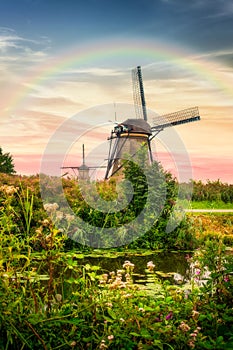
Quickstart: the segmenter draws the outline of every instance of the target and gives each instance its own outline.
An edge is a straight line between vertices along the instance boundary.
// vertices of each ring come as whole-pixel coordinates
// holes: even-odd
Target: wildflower
[[[154,263],[151,261],[150,260],[147,264],[147,267],[150,272],[154,272],[153,271],[155,267]]]
[[[195,332],[194,332],[190,334],[191,337],[196,338],[197,337],[197,333]]]
[[[183,321],[182,321],[178,328],[184,332],[188,332],[190,329],[189,325],[187,324]]]
[[[116,277],[115,281],[110,285],[110,289],[115,289],[124,287],[122,280],[122,278],[118,276],[119,277]]]
[[[120,320],[122,323],[126,321],[122,318],[120,318]]]
[[[60,206],[56,203],[46,203],[45,205],[44,203],[44,208],[47,212],[51,213],[56,211],[59,207]]]
[[[193,310],[192,313],[192,317],[194,318],[198,318],[199,314],[199,312],[195,310]]]
[[[5,192],[7,195],[11,195],[17,192],[17,189],[13,187],[15,186],[7,186],[5,190]]]
[[[49,224],[49,220],[48,219],[44,219],[42,223],[43,223],[44,226],[47,226]]]
[[[104,280],[99,280],[99,285],[106,284],[106,281]]]
[[[122,280],[121,277],[116,277],[115,282],[118,284],[120,284]]]
[[[224,279],[225,282],[229,282],[230,281],[229,276],[225,276]]]
[[[100,345],[100,349],[102,350],[107,348],[106,343],[105,345],[105,340],[102,340]]]
[[[191,294],[191,290],[190,289],[186,289],[185,291],[184,289],[184,295],[185,299],[188,299],[190,294]]]
[[[189,347],[191,348],[195,348],[195,344],[193,340],[190,340],[188,343]]]
[[[128,293],[122,296],[126,299],[131,297],[132,295]]]
[[[117,270],[117,274],[118,276],[122,276],[122,275],[124,272],[124,270]]]
[[[183,276],[179,273],[175,273],[173,277],[174,280],[176,284],[181,284],[183,282],[184,278],[184,276]]]
[[[0,188],[0,190],[6,194],[7,195],[12,195],[17,192],[18,188],[15,188],[15,187],[11,185],[11,186],[6,185],[2,185]]]
[[[128,273],[125,274],[126,282],[129,283],[132,281],[131,278],[130,274]]]
[[[58,220],[62,220],[63,216],[63,212],[59,211],[57,211],[56,214],[56,219]]]
[[[198,327],[194,330],[194,332],[189,335],[195,339],[196,338],[198,334],[201,329],[202,328]]]
[[[138,310],[142,312],[145,312],[144,308],[140,307]]]
[[[114,335],[109,335],[108,338],[108,340],[113,340],[114,339]]]
[[[107,281],[108,279],[108,274],[103,274],[102,277],[104,281]]]
[[[166,320],[168,320],[172,318],[173,314],[173,313],[171,310],[166,317]]]
[[[112,307],[113,305],[113,304],[109,302],[105,304],[107,305],[105,306]]]
[[[65,217],[68,222],[70,222],[74,220],[75,216],[70,214],[66,214]]]
[[[129,261],[125,261],[123,265],[123,269],[124,268],[128,271],[132,271],[133,270],[135,265]]]
[[[200,269],[196,269],[195,272],[196,275],[200,275],[201,271]]]
[[[126,288],[126,283],[122,281],[120,285],[119,284],[119,288]]]

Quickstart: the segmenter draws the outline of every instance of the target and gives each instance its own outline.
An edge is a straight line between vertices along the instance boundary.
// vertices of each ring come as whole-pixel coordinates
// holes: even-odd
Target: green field
[[[225,203],[222,201],[192,201],[190,204],[190,209],[232,209],[233,211],[233,203]]]

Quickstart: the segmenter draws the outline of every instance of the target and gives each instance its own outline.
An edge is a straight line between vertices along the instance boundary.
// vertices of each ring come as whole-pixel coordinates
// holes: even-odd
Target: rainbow
[[[233,93],[232,85],[222,73],[220,65],[212,61],[211,62],[199,57],[195,57],[195,54],[188,52],[183,49],[168,45],[152,40],[139,39],[138,40],[120,39],[90,42],[80,46],[72,48],[65,52],[61,52],[55,57],[51,59],[46,63],[38,66],[25,76],[22,82],[22,87],[16,92],[9,95],[5,102],[5,108],[8,112],[17,109],[28,97],[36,86],[48,83],[50,79],[54,79],[59,74],[67,71],[72,68],[76,68],[84,66],[93,65],[98,66],[98,64],[103,66],[106,62],[115,64],[120,61],[125,62],[132,68],[136,65],[148,65],[159,61],[170,62],[180,68],[183,68],[195,74],[199,77],[208,81],[215,87],[232,97]]]

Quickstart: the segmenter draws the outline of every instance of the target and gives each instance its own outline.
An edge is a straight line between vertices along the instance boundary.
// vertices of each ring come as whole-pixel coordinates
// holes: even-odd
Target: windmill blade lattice
[[[139,119],[143,119],[147,122],[147,115],[145,98],[143,84],[141,68],[142,67],[138,66],[136,68],[132,70],[132,74],[133,94],[134,102],[136,117]]]
[[[191,107],[193,108],[189,108],[179,111],[178,111],[160,116],[157,116],[153,118],[153,122],[152,131],[161,131],[165,128],[177,125],[183,124],[200,120],[200,117],[198,107]]]

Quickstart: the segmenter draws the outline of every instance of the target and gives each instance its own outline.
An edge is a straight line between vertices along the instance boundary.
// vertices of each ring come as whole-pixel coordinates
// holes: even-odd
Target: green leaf
[[[109,308],[108,311],[109,316],[113,318],[111,319],[114,319],[114,321],[117,317],[113,310]]]
[[[130,332],[130,335],[137,337],[140,337],[141,335],[135,332]]]
[[[149,332],[145,329],[142,329],[141,332],[141,336],[144,338],[151,338],[151,336]]]

